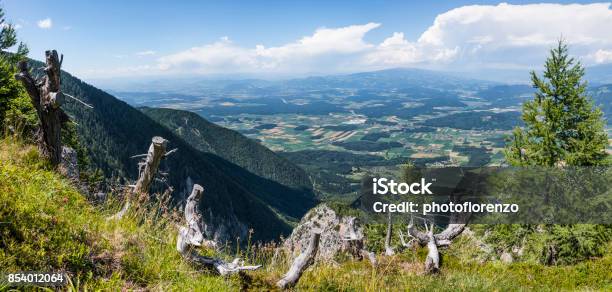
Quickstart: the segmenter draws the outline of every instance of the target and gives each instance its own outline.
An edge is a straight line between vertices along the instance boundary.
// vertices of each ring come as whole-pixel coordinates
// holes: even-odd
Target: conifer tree
[[[27,46],[23,43],[18,44],[16,30],[14,26],[6,21],[2,7],[0,7],[0,106],[0,133],[4,133],[4,127],[7,123],[14,127],[17,126],[21,128],[21,131],[27,131],[32,129],[36,123],[36,118],[29,100],[23,91],[21,84],[15,80],[13,76],[16,71],[15,66],[19,60],[25,58],[28,52]],[[6,51],[17,45],[16,49],[12,52]]]
[[[524,103],[522,117],[525,124],[524,128],[515,128],[511,142],[506,149],[506,158],[511,165],[518,166],[532,165],[543,166],[586,166],[603,164],[607,155],[605,151],[608,142],[601,110],[594,105],[590,97],[586,95],[587,83],[583,81],[584,69],[580,63],[568,55],[568,47],[561,39],[555,48],[550,51],[550,55],[545,62],[543,77],[539,77],[535,72],[531,72],[532,85],[537,89],[534,99]]]
[[[507,161],[514,166],[536,166],[551,167],[607,165],[606,147],[608,142],[601,110],[594,105],[590,97],[586,95],[587,83],[583,81],[584,69],[580,63],[568,55],[568,47],[561,39],[556,47],[552,49],[545,63],[543,77],[539,77],[535,72],[531,71],[531,80],[536,92],[533,100],[525,102],[523,106],[522,119],[525,124],[524,128],[515,128],[512,138],[505,151]],[[606,247],[612,235],[612,228],[608,225],[579,224],[567,225],[550,225],[526,225],[495,226],[490,229],[493,239],[502,234],[512,234],[511,238],[523,240],[525,236],[539,238],[543,244],[540,254],[540,261],[547,264],[562,263],[574,263],[595,256],[602,256],[606,251]]]
[[[16,30],[15,26],[7,22],[4,16],[4,12],[1,6],[0,8],[0,58],[3,61],[7,61],[12,64],[16,64],[20,60],[26,57],[28,53],[28,47],[20,41],[14,53],[7,52],[7,48],[8,49],[18,44]]]

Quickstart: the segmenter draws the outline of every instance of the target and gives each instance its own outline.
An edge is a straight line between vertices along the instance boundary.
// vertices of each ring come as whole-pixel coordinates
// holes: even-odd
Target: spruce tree
[[[522,116],[525,126],[514,130],[512,139],[506,150],[506,158],[511,165],[518,166],[534,165],[539,166],[587,166],[603,164],[607,155],[605,151],[608,142],[601,110],[594,105],[590,97],[586,95],[587,83],[583,81],[584,69],[580,63],[568,55],[568,47],[561,39],[555,48],[550,51],[550,55],[545,62],[543,77],[539,77],[535,72],[531,72],[532,86],[537,89],[534,99],[524,103]]]
[[[6,124],[14,130],[11,131],[24,132],[31,131],[36,124],[37,120],[34,110],[20,83],[13,76],[16,72],[15,66],[19,60],[24,59],[28,52],[27,46],[23,43],[17,41],[16,28],[5,20],[3,10],[0,6],[0,105],[0,134],[4,133]],[[6,51],[16,46],[13,52]]]
[[[585,72],[581,64],[569,56],[567,46],[561,39],[556,47],[552,49],[545,63],[543,77],[539,77],[535,72],[531,71],[531,80],[536,92],[533,100],[524,102],[522,116],[524,128],[515,128],[512,139],[506,148],[506,159],[512,166],[533,166],[552,167],[575,166],[590,166],[607,164],[607,135],[604,129],[604,123],[601,110],[594,105],[590,97],[586,95],[587,83],[582,80]],[[540,250],[534,248],[541,262],[548,264],[561,263],[570,264],[595,256],[602,256],[606,251],[606,247],[612,237],[612,229],[610,225],[575,224],[571,225],[550,225],[526,225],[496,226],[490,229],[493,238],[501,234],[508,233],[516,241],[531,237],[531,244],[541,243]]]
[[[16,64],[20,60],[26,57],[28,53],[28,47],[20,41],[18,45],[16,30],[15,26],[7,22],[4,16],[4,12],[1,6],[0,9],[0,59],[3,61],[7,61],[12,64]],[[6,50],[15,46],[17,45],[16,51],[11,53]]]

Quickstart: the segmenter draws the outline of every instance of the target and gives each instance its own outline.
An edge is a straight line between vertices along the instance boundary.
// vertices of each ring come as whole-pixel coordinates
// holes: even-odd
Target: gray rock
[[[93,200],[98,203],[105,202],[107,198],[107,194],[102,192],[98,192],[94,194],[93,195]]]
[[[80,176],[79,172],[77,154],[75,150],[69,147],[62,147],[61,160],[61,164],[60,162],[59,169],[60,173],[67,177],[69,179],[74,182],[78,182]]]
[[[511,253],[509,252],[503,252],[500,257],[500,260],[504,263],[508,264],[513,262],[513,258]]]
[[[294,257],[305,251],[308,246],[312,233],[321,233],[318,249],[316,256],[316,260],[329,260],[333,259],[335,255],[342,252],[346,252],[361,259],[360,253],[363,248],[363,229],[354,217],[347,216],[343,217],[339,215],[325,204],[321,204],[308,212],[294,229],[291,235],[283,242],[283,249]]]

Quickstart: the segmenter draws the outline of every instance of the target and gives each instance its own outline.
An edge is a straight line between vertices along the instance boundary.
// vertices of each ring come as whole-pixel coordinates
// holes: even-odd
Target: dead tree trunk
[[[395,254],[395,253],[391,244],[392,236],[392,227],[391,214],[389,211],[388,215],[388,219],[387,230],[385,240],[385,255],[387,256],[391,256]]]
[[[425,271],[428,273],[435,273],[439,271],[440,263],[440,258],[437,243],[433,233],[434,228],[434,224],[431,224],[431,227],[427,231],[427,235],[429,240],[427,244],[428,252],[425,263]]]
[[[167,140],[158,136],[152,137],[152,142],[149,148],[148,152],[144,161],[139,164],[139,177],[134,189],[134,192],[138,194],[144,194],[148,193],[150,185],[154,178],[157,172],[161,159],[166,155]]]
[[[441,232],[437,234],[434,234],[435,225],[432,223],[428,229],[427,222],[425,222],[425,226],[426,232],[423,232],[415,228],[412,218],[408,228],[408,233],[418,244],[422,246],[426,245],[428,249],[428,253],[425,264],[425,271],[429,273],[434,273],[438,271],[440,266],[440,257],[438,247],[450,245],[453,239],[462,233],[465,228],[466,224],[465,225],[466,220],[458,220],[458,216],[469,216],[469,214],[464,214],[451,216],[451,223]],[[461,223],[452,223],[454,222],[463,222]]]
[[[40,123],[40,127],[37,135],[38,145],[42,155],[49,159],[53,166],[58,166],[61,162],[62,149],[61,136],[61,132],[62,124],[68,121],[68,117],[60,107],[65,98],[64,94],[61,92],[60,81],[61,67],[63,60],[63,55],[59,58],[56,50],[45,51],[46,59],[46,65],[44,68],[45,76],[36,81],[30,74],[26,61],[21,61],[18,66],[20,71],[15,76],[16,79],[21,81],[30,97],[31,102],[36,110]]]
[[[242,260],[238,258],[234,259],[232,262],[228,263],[220,259],[207,257],[199,255],[195,247],[203,246],[216,247],[216,242],[204,239],[204,237],[199,226],[202,216],[200,213],[198,206],[203,193],[203,188],[196,184],[193,188],[191,195],[188,197],[185,209],[185,218],[188,225],[179,227],[176,249],[185,259],[189,261],[217,271],[221,275],[226,275],[246,270],[254,270],[260,268],[262,265],[250,266],[244,266]]]
[[[299,280],[304,270],[308,268],[314,261],[318,248],[320,237],[320,233],[312,233],[307,249],[298,256],[293,262],[289,270],[277,283],[277,287],[283,289],[294,286]]]
[[[122,209],[116,214],[110,217],[109,219],[120,219],[129,209],[135,194],[148,194],[149,188],[157,173],[161,159],[166,156],[166,152],[167,140],[158,136],[153,137],[147,154],[137,155],[132,157],[136,157],[145,156],[144,160],[138,163],[139,169],[139,176],[137,181],[133,188],[133,190],[127,193],[126,201]]]
[[[352,256],[360,260],[367,257],[373,266],[377,266],[377,262],[375,253],[369,251],[364,248],[364,236],[362,231],[357,229],[356,217],[348,217],[346,226],[347,230],[344,235],[342,239],[345,243],[344,250],[349,250]]]
[[[204,239],[203,234],[200,228],[200,222],[202,222],[202,216],[199,211],[199,203],[202,196],[204,190],[202,186],[195,184],[191,193],[189,197],[187,198],[184,211],[185,219],[187,223],[187,228],[184,229],[189,232],[186,234],[186,238],[193,244],[198,245],[202,245],[213,248],[216,247],[216,242],[214,241]]]

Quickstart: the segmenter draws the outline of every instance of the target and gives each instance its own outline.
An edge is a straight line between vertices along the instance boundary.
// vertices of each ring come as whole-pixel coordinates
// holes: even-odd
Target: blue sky
[[[0,3],[4,8],[8,19],[18,27],[19,37],[29,45],[31,57],[40,59],[45,49],[54,48],[65,55],[64,69],[86,79],[106,78],[189,75],[277,77],[342,73],[398,67],[418,67],[459,71],[466,68],[473,70],[496,68],[520,69],[538,66],[550,45],[562,35],[569,41],[576,55],[589,65],[612,62],[612,37],[609,32],[612,22],[611,4],[581,5],[565,5],[573,2],[557,1],[547,5],[529,5],[530,1],[513,1],[508,5],[487,1],[218,1],[48,1],[5,0]]]

